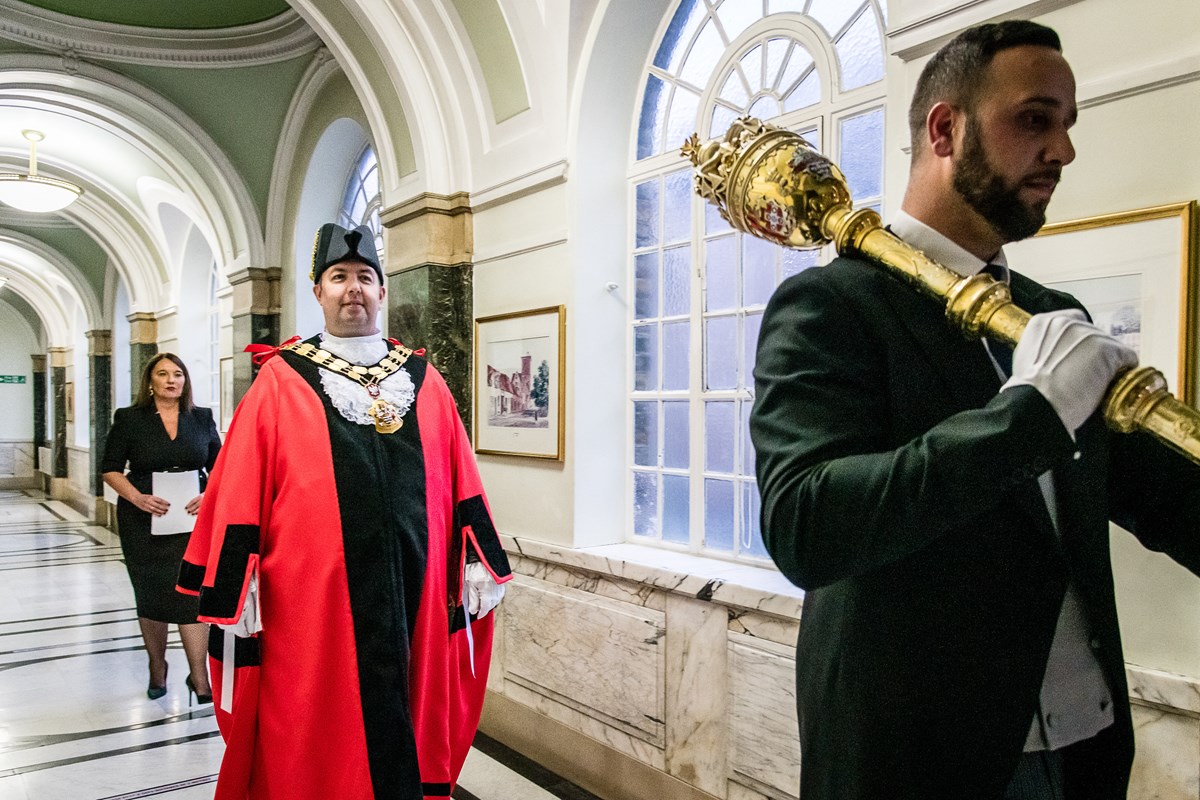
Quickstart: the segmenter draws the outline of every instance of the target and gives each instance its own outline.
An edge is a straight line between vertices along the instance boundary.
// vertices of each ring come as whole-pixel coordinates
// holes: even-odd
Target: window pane
[[[743,321],[744,331],[744,357],[743,388],[753,388],[753,369],[756,362],[757,343],[761,326],[762,314],[746,314]]]
[[[727,480],[705,479],[705,545],[711,548],[728,551],[733,551],[734,527],[734,483]]]
[[[663,390],[685,390],[689,388],[689,339],[690,323],[686,321],[663,324]]]
[[[640,319],[653,318],[659,316],[658,309],[659,283],[658,266],[658,251],[635,256],[635,318]]]
[[[635,326],[635,362],[634,389],[640,391],[651,391],[658,388],[658,371],[657,324]]]
[[[765,305],[776,285],[776,260],[781,248],[765,240],[745,234],[742,238],[743,252],[743,306]]]
[[[752,94],[762,89],[763,85],[762,77],[763,61],[762,45],[758,45],[742,56],[740,60],[742,74],[746,80]]]
[[[749,422],[753,406],[752,402],[741,402],[741,429],[743,440],[742,447],[740,472],[744,475],[751,476],[755,475],[755,461],[753,445],[751,439]]]
[[[849,21],[852,14],[861,7],[861,3],[850,0],[813,0],[808,11],[809,15],[821,24],[830,37],[836,36]]]
[[[740,116],[740,112],[734,112],[725,106],[717,103],[714,107],[710,125],[709,138],[714,138],[723,137],[725,133],[733,122]]]
[[[689,240],[691,233],[692,191],[692,169],[687,169],[665,175],[664,242],[668,243]]]
[[[722,40],[712,20],[708,19],[687,56],[679,75],[681,79],[697,87],[702,87],[708,84],[711,72],[719,62],[726,45]]]
[[[819,152],[822,152],[821,138],[820,131],[814,127],[801,126],[797,132],[811,147]]]
[[[883,112],[881,108],[867,113],[843,119],[841,123],[841,153],[839,161],[843,168],[854,199],[876,197],[882,193],[883,125]]]
[[[663,417],[663,467],[675,469],[687,469],[689,465],[689,427],[688,423],[689,401],[667,401],[662,403]]]
[[[658,531],[658,484],[659,476],[655,473],[635,472],[634,477],[634,531],[635,535],[657,537]]]
[[[745,30],[762,16],[762,3],[758,0],[725,0],[716,10],[725,32],[726,38],[730,41],[737,39]]]
[[[691,91],[682,87],[677,87],[674,92],[667,124],[666,139],[664,152],[678,149],[698,129],[698,109],[699,99],[698,95]]]
[[[731,401],[707,401],[705,405],[705,431],[706,453],[705,469],[709,471],[730,473],[734,472],[734,454],[735,438],[734,433],[735,403]]]
[[[735,69],[732,69],[725,81],[719,94],[721,98],[727,101],[732,105],[740,108],[744,107],[749,98],[749,93],[739,71]]]
[[[378,170],[373,165],[365,175],[363,181],[364,192],[367,197],[372,199],[379,193],[378,176]]]
[[[736,239],[733,235],[711,240],[706,243],[705,278],[705,309],[709,311],[721,310],[734,308],[737,302]]]
[[[771,89],[775,88],[787,55],[791,40],[777,37],[771,39],[767,42],[766,73],[765,86]]]
[[[707,202],[704,203],[705,213],[705,231],[710,234],[728,231],[732,231],[731,226],[721,217],[720,212],[717,207]]]
[[[682,0],[665,34],[654,59],[655,66],[674,73],[686,51],[686,47],[700,24],[706,17],[706,6],[699,0]]]
[[[765,95],[757,99],[748,111],[749,115],[763,120],[768,120],[778,116],[781,112],[778,101],[773,96]]]
[[[662,539],[666,541],[687,544],[689,539],[689,480],[687,476],[669,475],[662,475],[663,491],[663,506]]]
[[[792,111],[812,105],[820,101],[821,95],[819,74],[814,70],[785,98],[784,103],[785,111]]]
[[[879,29],[874,15],[869,7],[859,17],[848,32],[835,45],[842,68],[842,88],[848,90],[881,80],[884,74],[883,48]]]
[[[635,246],[640,248],[657,244],[659,240],[659,180],[656,178],[636,185],[636,227]]]
[[[658,153],[662,143],[662,135],[665,125],[665,118],[669,88],[659,77],[650,75],[644,92],[638,130],[637,158],[642,159]]]
[[[658,466],[658,401],[642,401],[634,403],[634,463],[641,466]]]
[[[705,348],[706,388],[712,390],[736,388],[739,356],[737,345],[737,318],[733,316],[709,319],[705,323]]]
[[[804,13],[807,6],[808,0],[770,0],[768,7],[770,15],[789,11],[797,13]]]
[[[802,45],[797,42],[792,50],[782,75],[778,83],[778,91],[787,92],[805,73],[814,63],[812,56]]]
[[[663,291],[663,316],[673,316],[687,314],[690,309],[690,284],[691,266],[690,246],[684,246],[664,250]]]
[[[740,485],[743,493],[743,532],[741,544],[741,549],[743,554],[764,558],[770,558],[763,542],[760,524],[761,502],[756,483],[747,482]]]
[[[819,249],[800,250],[789,248],[782,248],[782,257],[783,265],[781,279],[785,279],[808,268],[816,265],[820,253]]]

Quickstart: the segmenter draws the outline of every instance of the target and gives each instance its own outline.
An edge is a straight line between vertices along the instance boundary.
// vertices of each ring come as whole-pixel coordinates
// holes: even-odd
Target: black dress
[[[181,472],[200,469],[202,492],[221,446],[211,409],[197,406],[189,413],[180,412],[176,438],[170,439],[156,409],[133,406],[117,409],[106,443],[100,472],[123,472],[128,462],[127,479],[142,493],[151,493],[153,472]],[[151,515],[122,498],[117,503],[118,530],[125,562],[133,587],[139,617],[171,623],[196,623],[198,598],[175,591],[179,568],[187,545],[188,535],[151,535]]]

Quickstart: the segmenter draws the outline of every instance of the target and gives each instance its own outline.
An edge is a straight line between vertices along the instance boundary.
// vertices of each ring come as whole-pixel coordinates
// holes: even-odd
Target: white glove
[[[1050,402],[1073,439],[1076,431],[1097,409],[1114,377],[1121,371],[1136,366],[1138,361],[1136,352],[1086,320],[1084,314],[1077,310],[1064,310],[1033,315],[1013,353],[1012,376],[1001,389],[1019,385],[1032,385]]]
[[[229,631],[242,638],[248,638],[261,631],[262,627],[260,620],[260,610],[258,592],[257,571],[250,576],[244,607],[237,622],[231,625],[217,625],[224,630]]]
[[[481,618],[498,605],[504,595],[504,587],[496,583],[492,576],[481,562],[471,562],[466,565],[464,580],[467,587],[468,611],[473,618],[477,619]]]

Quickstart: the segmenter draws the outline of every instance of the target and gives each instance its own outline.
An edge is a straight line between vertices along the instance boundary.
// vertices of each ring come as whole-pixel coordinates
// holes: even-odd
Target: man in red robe
[[[490,656],[493,608],[512,574],[491,519],[466,432],[442,376],[418,354],[379,337],[376,317],[386,292],[370,229],[325,225],[318,231],[311,276],[327,329],[317,337],[281,348],[263,367],[236,413],[212,476],[180,571],[179,590],[200,595],[200,620],[214,623],[209,647],[218,723],[227,746],[217,786],[216,800],[351,800],[448,798],[470,747],[481,711]]]

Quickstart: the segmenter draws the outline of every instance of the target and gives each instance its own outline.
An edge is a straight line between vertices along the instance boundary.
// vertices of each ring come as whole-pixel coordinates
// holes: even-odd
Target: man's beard
[[[968,204],[983,217],[1007,243],[1031,237],[1044,225],[1046,217],[1044,210],[1024,203],[1019,196],[1020,184],[1014,187],[1007,186],[1003,178],[991,169],[973,118],[968,118],[965,129],[962,155],[953,168],[953,187]]]

